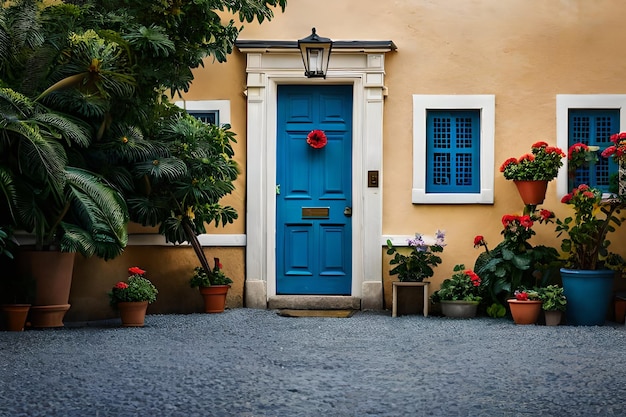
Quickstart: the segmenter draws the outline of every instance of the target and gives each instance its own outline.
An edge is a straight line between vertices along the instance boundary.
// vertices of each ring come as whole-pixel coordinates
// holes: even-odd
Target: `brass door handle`
[[[351,217],[352,215],[352,208],[350,207],[345,207],[343,214],[347,217]]]

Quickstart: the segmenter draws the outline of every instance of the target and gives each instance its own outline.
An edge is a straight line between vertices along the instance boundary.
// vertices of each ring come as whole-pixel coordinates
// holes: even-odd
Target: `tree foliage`
[[[220,199],[232,191],[237,168],[232,160],[234,135],[227,127],[203,126],[171,104],[170,99],[188,90],[193,79],[192,70],[201,66],[207,57],[223,63],[231,52],[244,22],[263,21],[273,18],[275,9],[285,10],[286,0],[162,0],[149,2],[125,0],[70,0],[55,2],[36,0],[18,0],[3,4],[0,14],[0,143],[2,154],[0,184],[2,207],[16,224],[50,238],[75,237],[65,248],[83,247],[85,254],[95,253],[108,258],[118,255],[125,244],[125,230],[119,230],[119,221],[126,222],[129,218],[142,224],[160,224],[160,231],[172,242],[195,240],[194,247],[204,269],[211,271],[197,242],[197,233],[205,233],[205,223],[227,224],[237,218],[234,209],[220,205]],[[83,198],[88,187],[77,189],[78,174],[114,193],[101,192],[93,198],[113,197],[120,206],[113,209],[112,201],[93,200],[89,205]],[[110,250],[90,252],[87,236],[104,236],[103,243]],[[59,209],[54,219],[41,210],[50,201]],[[100,207],[111,208],[109,216],[121,215],[114,221],[97,213]],[[99,222],[112,231],[113,235],[91,227]],[[18,208],[29,202],[33,210],[19,214]],[[34,199],[30,201],[21,187],[29,187]],[[15,179],[26,171],[29,175],[16,183]],[[80,214],[87,223],[73,222]],[[23,162],[32,159],[42,162],[30,165]],[[111,244],[117,245],[118,251],[110,251]]]

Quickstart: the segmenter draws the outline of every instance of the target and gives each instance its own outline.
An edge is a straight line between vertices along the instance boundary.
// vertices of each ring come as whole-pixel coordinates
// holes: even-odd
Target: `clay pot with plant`
[[[198,288],[204,302],[204,313],[220,313],[225,310],[227,293],[231,286],[232,280],[223,273],[222,269],[223,265],[220,262],[219,258],[214,258],[214,267],[208,274],[202,267],[196,267],[190,281],[191,288]]]

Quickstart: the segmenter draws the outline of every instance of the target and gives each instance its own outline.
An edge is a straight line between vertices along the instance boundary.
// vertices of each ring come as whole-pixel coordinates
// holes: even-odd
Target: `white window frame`
[[[626,94],[558,94],[556,97],[556,128],[557,146],[567,152],[569,145],[568,141],[569,123],[569,109],[615,109],[619,110],[619,121],[621,130],[626,129]],[[568,169],[566,160],[557,177],[557,194],[560,199],[569,192],[568,187]]]
[[[208,112],[216,111],[218,114],[218,125],[230,124],[230,100],[200,100],[198,101],[184,100],[182,101],[176,101],[175,105],[187,111]]]
[[[494,204],[494,169],[495,119],[495,95],[413,95],[413,177],[412,200],[413,204]],[[428,110],[480,110],[480,193],[426,193],[426,187],[427,170],[426,157],[427,140],[426,133],[426,123]]]

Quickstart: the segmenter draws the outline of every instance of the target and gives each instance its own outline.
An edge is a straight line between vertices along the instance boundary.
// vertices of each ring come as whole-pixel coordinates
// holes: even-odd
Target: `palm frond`
[[[171,209],[168,205],[168,200],[160,197],[151,195],[147,197],[137,197],[129,199],[127,202],[130,212],[133,213],[132,220],[145,226],[155,226],[159,224],[163,218],[167,217],[171,211]]]
[[[140,177],[144,175],[148,175],[159,181],[173,181],[187,174],[187,167],[183,161],[177,158],[158,158],[153,160],[140,162],[136,163],[133,168],[136,177]]]
[[[65,222],[63,229],[73,232],[68,236],[62,236],[61,244],[70,246],[87,256],[95,255],[107,260],[119,255],[128,243],[128,237],[126,227],[129,220],[127,207],[123,198],[119,193],[105,183],[102,178],[88,171],[75,168],[67,168],[68,184],[71,190],[71,200],[72,214],[75,218],[73,223]]]
[[[66,139],[68,146],[76,145],[87,148],[91,141],[91,134],[87,126],[77,121],[74,121],[61,114],[52,112],[33,115],[32,121],[48,128],[52,127],[62,138]]]
[[[135,30],[125,35],[124,38],[134,47],[146,54],[158,57],[166,57],[175,52],[175,44],[169,38],[165,29],[154,24],[153,24],[148,27],[142,25]]]
[[[0,193],[4,198],[8,211],[12,219],[15,220],[14,208],[16,196],[16,191],[15,186],[13,180],[13,175],[9,170],[2,166],[0,166]]]

